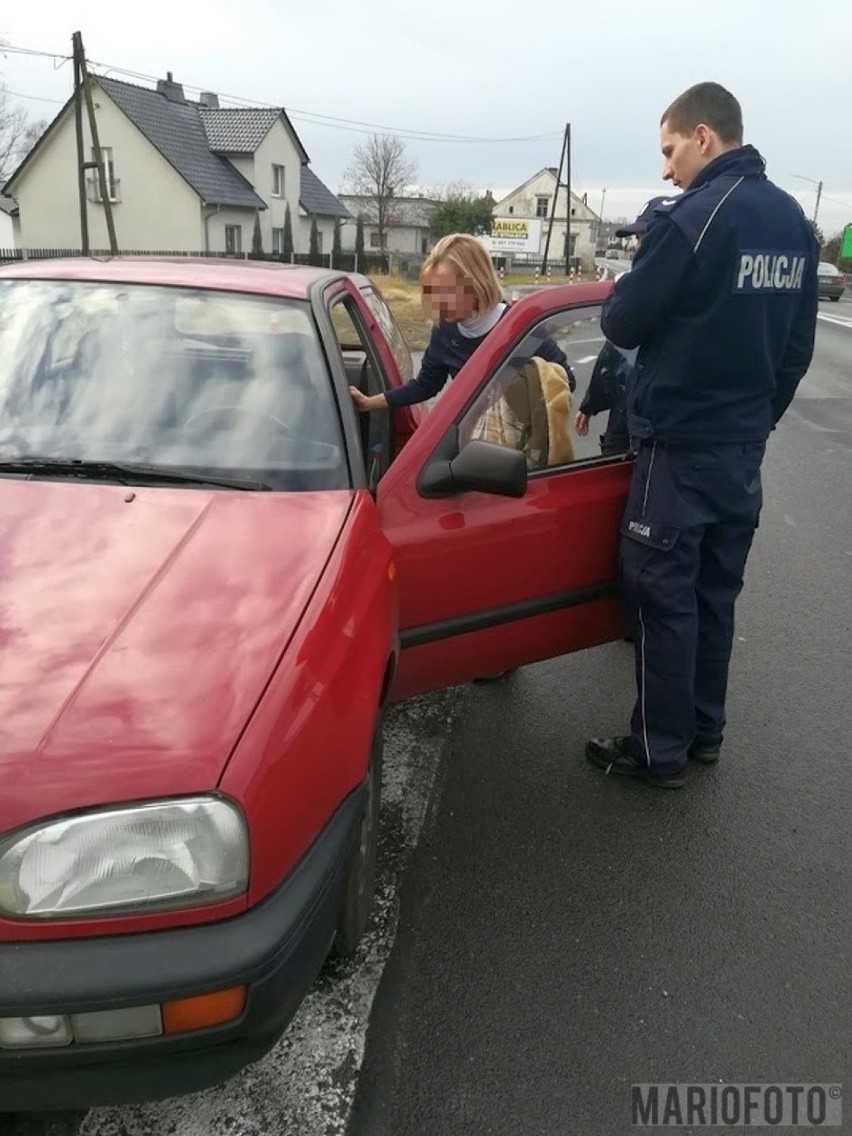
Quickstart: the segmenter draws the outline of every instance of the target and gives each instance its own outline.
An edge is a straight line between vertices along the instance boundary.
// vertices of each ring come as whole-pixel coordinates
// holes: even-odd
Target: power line
[[[561,132],[553,131],[532,135],[501,137],[468,136],[397,127],[328,115],[296,108],[286,107],[287,114],[291,117],[317,125],[360,133],[379,132],[393,134],[413,140],[449,143],[458,142],[481,144],[510,143],[545,141],[557,136]],[[96,67],[128,77],[156,83],[158,77],[99,61],[89,60],[89,67]],[[72,57],[56,53],[4,44],[3,51],[30,56],[60,60],[60,65]],[[222,92],[219,97],[230,102],[252,106],[269,106],[268,102]],[[199,86],[183,83],[184,89],[199,93],[209,90],[209,86]],[[17,97],[32,98],[36,96],[17,95]]]
[[[38,96],[29,95],[4,88],[4,92],[15,97],[24,99],[49,103],[56,105],[63,105],[63,100],[49,98]]]

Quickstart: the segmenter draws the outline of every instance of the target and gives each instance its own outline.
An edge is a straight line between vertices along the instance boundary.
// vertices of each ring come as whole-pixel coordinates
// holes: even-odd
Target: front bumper
[[[342,900],[344,879],[364,803],[362,787],[348,796],[284,884],[259,905],[241,916],[218,923],[143,934],[85,939],[0,944],[0,1018],[66,1014],[153,1004],[244,984],[249,990],[241,1017],[227,1024],[186,1034],[48,1049],[0,1050],[0,1112],[74,1108],[157,1099],[194,1091],[222,1081],[264,1054],[273,1045],[297,1009],[323,963],[332,942]]]

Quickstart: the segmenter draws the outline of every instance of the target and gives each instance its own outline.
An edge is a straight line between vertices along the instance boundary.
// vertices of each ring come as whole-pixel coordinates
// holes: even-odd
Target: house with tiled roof
[[[311,220],[316,215],[322,251],[330,251],[335,220],[348,218],[348,211],[308,166],[308,155],[283,108],[225,108],[211,92],[191,101],[170,73],[153,88],[95,75],[94,105],[99,141],[104,154],[107,189],[120,251],[250,253],[256,216],[259,220],[264,252],[282,252],[286,212],[289,206],[295,252],[308,252]],[[21,246],[31,248],[80,248],[81,238],[78,169],[73,100],[68,101],[3,188],[18,201]],[[94,169],[85,171],[90,248],[109,248],[103,198]],[[85,160],[94,157],[88,119],[83,115]]]
[[[544,167],[496,203],[493,209],[494,219],[501,221],[525,222],[532,239],[525,244],[537,246],[512,257],[517,262],[539,262],[547,245],[547,232],[552,220],[552,228],[548,250],[550,261],[556,263],[563,259],[567,251],[571,257],[579,258],[585,268],[594,266],[595,245],[600,219],[588,204],[587,200],[572,191],[570,195],[570,227],[568,223],[569,193],[564,181],[559,182],[557,167]],[[565,249],[566,230],[570,232],[570,250]]]
[[[440,204],[439,200],[422,196],[399,196],[394,199],[386,214],[386,248],[389,252],[419,256],[425,256],[433,242],[430,233],[431,216]],[[366,252],[379,252],[380,240],[377,222],[375,199],[354,194],[340,193],[338,198],[348,210],[352,220],[342,226],[342,251],[347,252],[353,251],[355,246],[357,215],[362,214],[364,221],[364,240]]]

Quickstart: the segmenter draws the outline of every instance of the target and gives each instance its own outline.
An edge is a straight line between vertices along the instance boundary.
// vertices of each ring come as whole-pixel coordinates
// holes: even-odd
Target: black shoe
[[[628,736],[606,739],[592,739],[587,743],[585,752],[588,759],[592,764],[608,773],[629,777],[659,788],[672,789],[680,789],[686,784],[685,771],[668,772],[648,765],[644,758],[638,755],[632,738]]]
[[[718,761],[720,756],[721,741],[696,741],[689,747],[688,754],[689,759],[696,761],[703,764],[712,764]]]

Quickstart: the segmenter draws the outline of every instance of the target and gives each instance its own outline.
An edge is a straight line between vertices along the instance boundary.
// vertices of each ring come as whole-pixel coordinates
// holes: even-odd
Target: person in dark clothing
[[[609,456],[626,453],[629,449],[629,437],[627,429],[627,383],[631,365],[623,353],[610,342],[606,342],[596,359],[588,387],[580,405],[574,424],[577,435],[584,436],[588,435],[590,418],[605,410],[610,410],[606,427],[600,438],[602,456]]]
[[[611,343],[606,341],[596,360],[587,390],[575,419],[575,430],[580,437],[588,434],[591,417],[605,410],[610,411],[604,433],[600,438],[602,456],[621,455],[629,451],[630,445],[627,423],[627,387],[635,352],[623,353]],[[656,196],[647,202],[633,222],[616,231],[616,237],[636,236],[640,247],[642,238],[653,218],[655,209],[665,198]]]
[[[436,321],[417,376],[400,387],[372,396],[365,395],[355,387],[350,387],[350,393],[357,410],[365,411],[400,407],[426,401],[439,393],[449,379],[455,376],[509,308],[502,298],[502,288],[489,256],[481,242],[471,235],[458,233],[448,235],[438,241],[424,263],[420,277],[423,294],[430,302]],[[552,339],[546,339],[535,348],[537,356],[564,367],[572,392],[576,387],[576,380],[565,355]]]
[[[710,763],[719,757],[725,725],[725,703],[734,626],[734,607],[762,504],[761,465],[768,436],[786,410],[812,359],[816,320],[818,250],[813,230],[798,204],[766,178],[763,159],[753,146],[743,145],[741,109],[736,99],[717,83],[702,83],[684,92],[660,119],[664,178],[686,191],[659,204],[630,271],[620,278],[604,305],[601,325],[605,335],[618,346],[639,349],[628,397],[628,427],[637,456],[621,531],[620,574],[622,593],[636,631],[636,698],[629,735],[589,741],[586,756],[597,767],[663,788],[681,788],[688,758]]]

